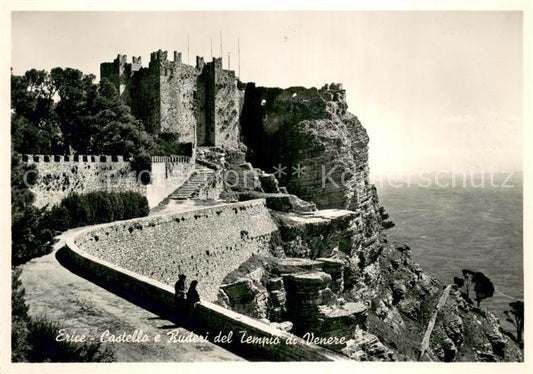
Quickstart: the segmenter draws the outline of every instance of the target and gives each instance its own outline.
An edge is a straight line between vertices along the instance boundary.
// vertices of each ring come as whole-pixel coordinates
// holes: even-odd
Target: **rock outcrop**
[[[346,337],[346,343],[333,348],[356,360],[402,361],[408,360],[461,361],[522,361],[522,354],[516,343],[500,332],[499,322],[490,312],[476,309],[454,288],[447,287],[428,275],[411,259],[409,246],[396,247],[389,243],[383,229],[377,190],[368,180],[368,136],[358,119],[347,111],[344,91],[340,85],[326,85],[321,89],[294,87],[284,89],[257,87],[248,83],[241,120],[242,133],[248,162],[267,173],[275,173],[278,183],[270,175],[258,177],[258,188],[238,191],[244,199],[254,196],[273,199],[269,207],[279,229],[281,241],[275,251],[279,258],[269,259],[261,278],[253,280],[254,266],[246,265],[247,270],[238,272],[239,276],[250,279],[257,290],[268,296],[268,302],[259,301],[250,284],[246,283],[248,298],[255,305],[238,308],[255,311],[267,305],[267,319],[275,321],[290,321],[293,325],[291,332],[300,335],[311,332],[317,335]],[[319,210],[298,208],[306,204],[291,204],[288,197],[279,198],[286,192],[315,205]],[[234,305],[237,298],[229,297],[228,305]]]

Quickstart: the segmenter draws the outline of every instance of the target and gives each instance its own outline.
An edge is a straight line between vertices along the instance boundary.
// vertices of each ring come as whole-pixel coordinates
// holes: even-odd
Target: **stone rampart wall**
[[[35,164],[38,174],[37,182],[30,187],[35,196],[34,205],[38,207],[51,206],[57,204],[71,193],[87,193],[97,191],[119,192],[124,191],[134,191],[144,195],[147,187],[137,182],[136,173],[131,170],[129,162],[124,160],[122,156],[93,156],[89,155],[71,156],[37,155],[23,155],[22,161]]]
[[[91,192],[97,191],[118,192],[131,191],[139,193],[147,197],[150,208],[154,207],[185,182],[194,170],[194,158],[183,156],[161,157],[152,157],[152,182],[146,186],[140,183],[136,172],[131,169],[129,161],[125,161],[123,156],[87,155],[21,155],[22,161],[29,164],[34,164],[38,173],[37,181],[29,187],[35,195],[34,205],[38,207],[51,206],[60,203],[62,199],[73,193],[85,194]],[[27,175],[28,182],[32,181],[31,175]]]
[[[76,244],[86,252],[111,263],[169,285],[174,285],[180,273],[184,273],[190,281],[196,278],[199,282],[198,289],[202,298],[209,301],[215,300],[223,278],[253,255],[265,255],[269,253],[272,241],[277,241],[279,234],[276,225],[266,207],[263,198],[244,202],[222,205],[168,215],[147,217],[134,220],[114,222],[95,229],[77,237]]]
[[[309,343],[286,332],[274,328],[259,321],[226,309],[202,299],[195,311],[191,330],[213,341],[217,335],[228,336],[232,334],[231,343],[215,342],[217,344],[249,360],[276,361],[344,361],[348,359],[332,351]],[[173,288],[154,280],[125,269],[84,252],[76,243],[75,237],[66,240],[66,247],[61,256],[67,266],[79,274],[131,301],[165,318],[172,318],[175,314],[173,307],[174,297]],[[242,336],[249,337],[255,337],[278,343],[274,344],[249,344],[243,341]],[[288,343],[289,338],[292,343]]]

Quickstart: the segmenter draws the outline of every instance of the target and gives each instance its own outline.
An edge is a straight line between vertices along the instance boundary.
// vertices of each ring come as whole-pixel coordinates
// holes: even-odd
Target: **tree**
[[[13,149],[17,152],[22,153],[39,154],[37,153],[50,154],[53,149],[59,130],[56,125],[55,116],[55,103],[53,98],[56,92],[49,75],[46,71],[31,69],[22,76],[17,76],[11,75],[11,107],[12,111],[11,130]]]
[[[474,283],[475,299],[477,303],[478,309],[481,301],[489,297],[493,296],[495,290],[493,285],[489,278],[484,275],[484,274],[480,272],[475,272],[472,282]]]
[[[381,220],[381,222],[382,228],[386,230],[391,228],[395,226],[395,223],[391,220],[389,220],[389,214],[386,212],[384,207],[382,206],[380,206],[378,210]]]
[[[473,271],[467,269],[463,269],[462,272],[464,279],[464,285],[466,293],[467,298],[470,299],[470,295],[469,294],[472,284],[473,277],[474,273]]]
[[[94,107],[91,110],[91,116],[87,119],[96,127],[95,136],[92,145],[92,152],[96,154],[125,155],[123,156],[131,157],[143,151],[151,151],[154,147],[154,141],[151,135],[146,133],[143,123],[133,116],[129,107],[120,99],[118,91],[114,85],[107,79],[103,78],[100,83],[96,97],[93,103]]]
[[[64,143],[65,147],[64,152],[69,153],[71,146],[77,153],[84,154],[90,154],[90,145],[94,135],[94,127],[88,119],[91,113],[90,109],[96,97],[97,86],[93,83],[95,76],[90,74],[86,75],[77,69],[56,67],[52,69],[50,74],[52,83],[57,90],[59,98],[55,111],[60,128],[63,135]]]
[[[522,342],[522,338],[524,326],[524,302],[519,300],[518,300],[513,302],[509,303],[511,310],[504,311],[507,317],[506,320],[514,325],[516,329],[516,338],[518,342]]]
[[[33,206],[34,197],[33,193],[29,190],[28,185],[34,183],[38,174],[33,166],[22,165],[16,155],[12,153],[11,166],[11,192],[12,236],[12,262],[14,266],[25,262],[34,257],[49,253],[51,250],[51,241],[53,238],[53,230],[50,229],[48,221],[44,217],[44,209],[39,209]]]
[[[464,279],[456,277],[454,277],[454,283],[460,287],[464,287],[466,292],[464,294],[465,298],[469,301],[471,301],[469,292],[473,288],[475,295],[475,299],[478,307],[480,306],[480,302],[485,299],[493,296],[495,290],[493,285],[489,278],[485,276],[482,272],[478,272],[467,269],[463,269],[462,271]]]

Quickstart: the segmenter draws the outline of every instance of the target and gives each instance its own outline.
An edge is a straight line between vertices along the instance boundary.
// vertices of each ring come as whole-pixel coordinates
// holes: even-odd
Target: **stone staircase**
[[[182,200],[189,199],[197,197],[201,188],[205,186],[209,179],[211,175],[215,173],[215,171],[206,167],[197,164],[193,173],[186,182],[172,193],[169,197],[171,199],[178,200]]]

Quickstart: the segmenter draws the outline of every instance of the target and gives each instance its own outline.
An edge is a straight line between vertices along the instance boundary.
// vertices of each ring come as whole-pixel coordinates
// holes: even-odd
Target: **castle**
[[[133,57],[131,63],[127,63],[127,56],[119,54],[113,62],[105,62],[100,65],[101,79],[106,78],[116,86],[122,99],[130,106],[134,115],[143,121],[148,132],[155,133],[172,133],[177,135],[180,143],[191,143],[195,146],[215,146],[230,149],[238,148],[239,141],[239,119],[245,92],[239,88],[239,83],[234,71],[223,69],[221,57],[206,63],[202,57],[196,57],[196,66],[183,63],[181,53],[174,52],[173,60],[169,60],[167,51],[158,50],[152,53],[148,67],[142,67],[141,57]]]
[[[161,205],[175,205],[172,199],[222,200],[177,211],[168,210],[144,217],[84,228],[67,238],[61,256],[73,271],[164,318],[173,318],[174,282],[181,273],[198,280],[202,300],[196,311],[196,334],[228,334],[233,331],[264,338],[277,338],[282,344],[248,344],[237,338],[230,344],[220,344],[250,360],[418,360],[522,361],[520,348],[501,332],[495,316],[488,312],[481,313],[466,301],[458,289],[429,277],[410,257],[408,245],[397,247],[387,240],[376,187],[370,183],[368,160],[368,136],[361,122],[347,110],[346,93],[340,84],[325,85],[321,89],[300,87],[258,87],[248,82],[245,90],[233,71],[223,70],[221,58],[206,63],[198,56],[195,67],[182,63],[180,52],[169,62],[165,51],[152,52],[149,66],[143,69],[140,56],[127,63],[126,56],[120,55],[112,62],[101,64],[101,78],[110,80],[148,132],[176,134],[180,143],[190,143],[195,151],[189,156],[152,156],[150,184],[143,185],[125,157],[98,155],[22,155],[22,161],[35,164],[39,177],[32,189],[36,196],[34,204],[40,207],[56,203],[72,192],[107,191],[135,191],[146,196],[150,208]],[[326,340],[333,337],[348,339],[342,343],[321,347],[298,338],[311,333]],[[280,168],[279,179],[270,173],[275,164]],[[296,167],[304,173],[284,173]],[[249,185],[243,176],[253,172]]]

